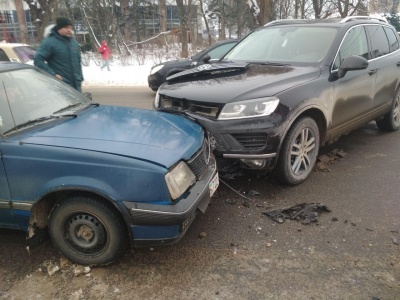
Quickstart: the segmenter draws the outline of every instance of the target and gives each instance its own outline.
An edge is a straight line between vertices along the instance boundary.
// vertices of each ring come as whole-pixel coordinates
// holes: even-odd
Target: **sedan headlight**
[[[150,75],[155,73],[160,70],[165,66],[163,65],[157,65],[159,66],[155,66],[151,69],[150,74]]]
[[[174,200],[179,198],[195,181],[196,177],[185,162],[181,162],[177,165],[165,175],[165,179],[172,199]]]
[[[276,97],[266,97],[264,98],[254,99],[236,102],[234,103],[229,103],[224,106],[218,118],[219,120],[223,120],[238,119],[265,116],[269,115],[274,112],[279,103],[279,99]]]

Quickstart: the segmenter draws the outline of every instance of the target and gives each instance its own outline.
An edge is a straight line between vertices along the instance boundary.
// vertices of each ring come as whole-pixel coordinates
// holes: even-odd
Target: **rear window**
[[[13,50],[19,58],[22,63],[26,63],[33,62],[33,59],[36,51],[35,50],[35,49],[29,46],[21,46],[17,47],[14,47]]]

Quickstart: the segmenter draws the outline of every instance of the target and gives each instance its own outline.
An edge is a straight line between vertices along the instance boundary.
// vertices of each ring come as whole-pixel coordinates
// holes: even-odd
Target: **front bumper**
[[[161,205],[144,203],[122,202],[128,210],[132,221],[130,225],[135,246],[155,246],[175,243],[181,239],[195,218],[198,212],[205,212],[211,199],[209,185],[217,174],[216,162],[214,157],[210,155],[210,160],[206,171],[189,191],[187,196],[174,205]]]

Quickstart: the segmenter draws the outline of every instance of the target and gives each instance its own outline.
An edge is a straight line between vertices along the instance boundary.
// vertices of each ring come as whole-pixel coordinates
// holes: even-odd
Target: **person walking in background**
[[[108,71],[110,71],[109,62],[111,54],[111,52],[108,46],[107,47],[107,42],[104,40],[103,40],[101,45],[98,50],[102,57],[103,61],[103,66],[102,64],[101,69],[102,71],[104,67],[107,67]]]
[[[73,24],[67,17],[58,17],[56,20],[56,25],[50,30],[50,35],[43,40],[38,48],[34,57],[34,65],[40,68],[71,86],[81,92],[81,87],[83,79],[81,60],[80,46],[73,36]]]

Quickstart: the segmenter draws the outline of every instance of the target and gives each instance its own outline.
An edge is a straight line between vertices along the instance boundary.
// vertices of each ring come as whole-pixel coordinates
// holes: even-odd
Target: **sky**
[[[112,63],[110,66],[111,71],[107,71],[107,68],[104,68],[101,72],[100,66],[96,66],[92,60],[88,67],[83,66],[83,73],[84,79],[83,86],[148,86],[147,82],[147,78],[154,63],[149,61],[142,65],[137,64],[129,66],[122,66],[117,62]]]

